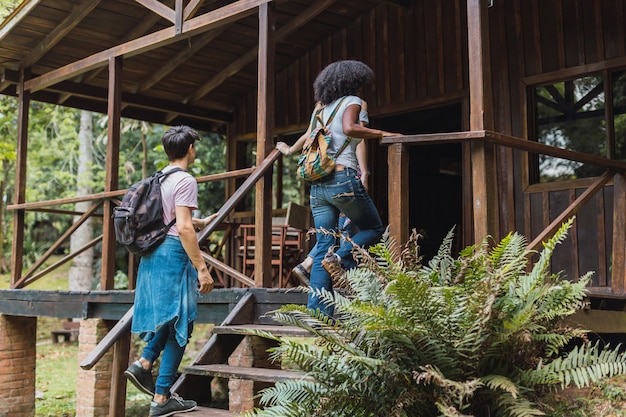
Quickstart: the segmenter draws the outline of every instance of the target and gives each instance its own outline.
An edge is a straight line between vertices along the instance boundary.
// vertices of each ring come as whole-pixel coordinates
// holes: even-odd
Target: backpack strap
[[[161,171],[163,170],[158,171],[154,174],[158,177],[160,181],[166,177],[170,174],[175,173],[173,172],[185,171],[185,170],[179,167],[174,167],[174,168],[165,172]],[[176,220],[175,216],[166,226],[168,231],[174,224],[175,224]]]
[[[175,167],[165,172],[162,171],[164,170],[157,171],[156,174],[159,178],[160,179],[164,178],[170,174],[181,171],[185,171],[185,170],[179,167]]]
[[[325,126],[320,115],[316,115],[321,124],[326,128],[331,123],[335,116],[339,108],[345,99],[345,95],[334,108]],[[351,138],[347,135],[346,139],[342,145],[339,149],[334,155],[335,160],[347,146],[350,142]],[[318,113],[323,110],[323,108],[318,111]]]
[[[330,125],[336,114],[339,108],[345,99],[346,98],[344,95],[335,107],[331,113],[328,120],[327,121],[325,125],[323,121],[322,116],[324,107],[323,107],[317,111],[316,117],[322,126],[326,128],[329,124]]]
[[[334,158],[336,159],[347,146],[350,143],[351,137],[347,136],[346,139],[338,151],[334,154]]]

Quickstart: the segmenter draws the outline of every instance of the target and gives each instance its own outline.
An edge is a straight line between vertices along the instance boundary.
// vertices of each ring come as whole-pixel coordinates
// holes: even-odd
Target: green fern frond
[[[620,374],[626,374],[626,352],[620,352],[620,346],[614,349],[609,349],[609,345],[601,350],[597,341],[594,345],[584,344],[573,349],[564,357],[558,358],[547,364],[538,368],[538,371],[544,371],[551,372],[556,376],[563,387],[568,386],[573,383],[579,388],[584,387],[597,382],[604,378],[608,378]]]
[[[550,259],[557,245],[563,241],[572,222],[571,218],[545,243],[536,263],[529,269],[533,251],[528,251],[525,237],[513,232],[492,247],[490,237],[461,251],[455,258],[452,254],[453,232],[448,233],[437,254],[427,266],[420,263],[418,235],[414,232],[400,254],[387,234],[370,250],[354,249],[361,266],[345,275],[351,289],[345,293],[306,289],[307,293],[335,307],[335,319],[312,313],[303,306],[286,306],[271,314],[278,321],[306,329],[314,339],[300,340],[282,339],[260,332],[254,334],[279,341],[279,345],[270,349],[271,360],[288,362],[293,368],[302,370],[311,380],[282,383],[263,392],[264,416],[404,417],[417,415],[518,417],[544,415],[529,398],[535,388],[564,386],[571,383],[582,386],[626,371],[626,357],[617,350],[584,345],[560,356],[562,351],[577,338],[585,339],[585,330],[563,326],[562,319],[582,308],[591,274],[586,274],[572,282],[549,271]]]
[[[521,417],[542,416],[546,414],[536,408],[536,404],[524,398],[519,397],[515,398],[506,392],[498,397],[497,404],[497,408],[495,411],[495,415],[499,415],[513,417]]]
[[[561,226],[550,239],[543,243],[543,249],[540,253],[540,257],[533,267],[530,275],[538,281],[547,275],[546,271],[548,270],[550,260],[553,252],[557,245],[561,243],[565,240],[568,231],[574,221],[575,217],[571,217],[568,221],[562,224]]]
[[[516,383],[507,377],[503,375],[492,374],[490,375],[481,376],[480,379],[484,386],[492,390],[497,391],[499,390],[507,392],[509,394],[515,399],[519,396],[519,389]]]

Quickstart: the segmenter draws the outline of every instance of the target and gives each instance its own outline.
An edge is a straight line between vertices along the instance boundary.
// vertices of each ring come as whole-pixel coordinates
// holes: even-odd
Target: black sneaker
[[[161,404],[153,401],[151,402],[149,416],[152,417],[162,417],[171,416],[175,414],[191,411],[197,408],[197,403],[192,400],[185,400],[180,397],[176,393],[172,393],[170,397],[167,401]]]
[[[153,379],[151,370],[145,370],[139,361],[134,361],[124,373],[125,376],[141,391],[154,397],[155,389],[155,384]]]

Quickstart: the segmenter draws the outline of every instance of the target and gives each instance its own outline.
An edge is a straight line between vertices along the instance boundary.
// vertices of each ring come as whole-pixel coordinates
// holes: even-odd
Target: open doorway
[[[410,230],[416,229],[422,236],[420,243],[420,249],[426,263],[435,255],[445,236],[454,226],[455,230],[455,251],[460,249],[463,213],[462,184],[462,144],[446,144],[444,145],[417,145],[409,148],[409,193],[406,197],[409,201],[409,222]],[[462,105],[458,103],[404,114],[376,119],[372,124],[381,129],[405,134],[442,133],[462,130]],[[372,179],[376,185],[372,188],[377,192],[372,196],[381,213],[384,222],[388,217],[387,174],[387,152],[381,145],[377,145],[377,149],[371,152],[373,169]]]

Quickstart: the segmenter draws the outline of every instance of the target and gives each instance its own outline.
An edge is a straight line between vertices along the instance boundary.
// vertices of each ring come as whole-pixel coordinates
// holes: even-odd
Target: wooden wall
[[[318,73],[328,64],[336,60],[349,59],[361,60],[371,66],[375,74],[375,82],[364,89],[362,97],[368,101],[370,114],[374,116],[395,114],[458,98],[459,91],[465,88],[467,68],[466,61],[465,0],[450,0],[432,1],[416,0],[410,8],[384,3],[377,7],[373,12],[325,40],[284,72],[277,74],[276,109],[276,130],[278,134],[296,132],[305,128],[314,104],[312,84]],[[241,138],[251,139],[250,134],[256,129],[255,112],[250,110],[256,105],[256,96],[252,94],[242,100],[239,109],[246,109],[237,120],[235,134]]]
[[[298,132],[305,129],[313,103],[312,84],[315,77],[326,64],[339,59],[363,60],[375,70],[376,81],[362,92],[368,102],[372,119],[401,114],[440,105],[461,102],[469,97],[467,79],[467,55],[466,0],[414,0],[410,8],[383,3],[370,13],[324,41],[285,71],[276,75],[276,135]],[[488,9],[491,54],[495,131],[527,139],[527,91],[530,85],[571,77],[605,66],[626,66],[626,0],[494,0],[494,5]],[[501,237],[510,231],[522,232],[531,240],[589,185],[585,181],[560,187],[528,186],[527,155],[507,148],[499,148],[497,173]],[[608,186],[581,211],[566,243],[559,248],[554,258],[553,269],[574,277],[590,270],[595,271],[594,286],[610,285],[610,268],[612,208],[612,187]],[[255,140],[256,95],[252,93],[240,101],[237,119],[231,130],[237,140]],[[374,152],[380,154],[386,164],[386,152]],[[464,171],[467,176],[471,169],[466,165]]]
[[[489,11],[489,18],[496,131],[524,138],[529,138],[527,114],[527,92],[530,86],[577,76],[604,68],[626,67],[625,11],[626,0],[495,0]],[[521,232],[531,239],[555,218],[590,184],[585,180],[557,186],[551,184],[528,186],[527,156],[522,153],[500,148],[499,155],[499,190],[503,208],[500,220],[503,233],[513,230]],[[555,253],[552,268],[554,272],[563,270],[568,276],[574,278],[588,271],[595,271],[593,286],[610,286],[610,262],[612,229],[613,197],[612,187],[608,186],[585,206],[577,215],[577,220],[565,243]]]

